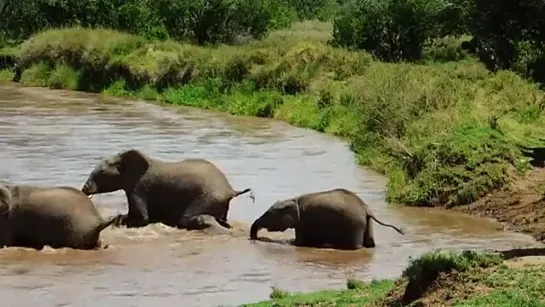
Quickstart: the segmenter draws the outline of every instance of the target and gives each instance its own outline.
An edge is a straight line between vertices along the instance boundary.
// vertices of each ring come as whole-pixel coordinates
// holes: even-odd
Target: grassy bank
[[[416,259],[412,260],[399,279],[376,281],[365,283],[349,280],[346,290],[332,291],[321,291],[307,294],[289,293],[275,288],[271,294],[272,299],[243,306],[389,306],[436,306],[440,305],[461,306],[541,306],[545,303],[545,294],[542,290],[545,286],[545,257],[535,261],[518,262],[510,260],[504,262],[500,254],[477,253],[470,251],[459,253],[436,251],[427,253]]]
[[[512,174],[528,169],[529,165],[518,148],[517,144],[534,145],[545,129],[543,91],[509,71],[490,73],[478,62],[455,53],[459,49],[441,45],[428,52],[435,58],[442,52],[456,55],[443,57],[463,60],[441,63],[428,60],[420,64],[395,64],[376,61],[366,53],[334,48],[328,45],[332,29],[329,23],[307,21],[295,24],[292,28],[273,32],[265,38],[239,46],[201,47],[169,41],[149,41],[141,37],[108,30],[71,28],[39,32],[21,45],[18,72],[14,77],[24,84],[106,93],[111,95],[130,96],[239,114],[281,119],[295,125],[333,134],[348,139],[360,163],[389,176],[387,200],[412,205],[431,206],[467,204],[506,183]]]

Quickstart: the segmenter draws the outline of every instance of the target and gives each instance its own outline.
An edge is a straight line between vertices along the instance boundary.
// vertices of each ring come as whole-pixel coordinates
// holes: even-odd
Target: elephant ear
[[[126,151],[119,154],[120,160],[120,172],[127,180],[131,180],[138,181],[139,178],[143,176],[149,167],[149,162],[146,156],[139,151],[134,149],[131,149]]]
[[[277,204],[277,208],[281,213],[282,211],[282,216],[284,220],[284,224],[288,225],[292,225],[296,224],[299,220],[300,216],[299,208],[298,204],[295,199],[291,199],[283,201]]]

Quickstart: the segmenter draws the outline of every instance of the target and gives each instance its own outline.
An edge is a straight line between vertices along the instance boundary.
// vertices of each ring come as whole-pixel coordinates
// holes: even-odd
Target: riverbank
[[[388,176],[387,200],[391,202],[419,206],[436,206],[453,207],[468,205],[490,193],[495,193],[514,179],[533,169],[518,145],[536,146],[545,130],[544,95],[536,86],[508,71],[489,73],[482,64],[467,57],[457,62],[417,64],[394,64],[375,61],[369,54],[331,47],[326,43],[331,38],[332,24],[308,21],[296,24],[291,28],[273,32],[266,38],[237,46],[201,47],[169,41],[149,41],[144,38],[115,31],[71,28],[41,32],[7,53],[17,59],[19,70],[15,76],[5,69],[1,75],[28,85],[96,92],[119,96],[129,96],[238,114],[282,119],[294,125],[332,134],[348,140],[360,163]]]
[[[479,253],[468,251],[457,253],[439,251],[427,253],[416,259],[412,260],[399,279],[375,281],[364,283],[349,279],[347,283],[347,289],[334,291],[330,290],[304,294],[291,293],[278,289],[273,289],[270,300],[244,305],[248,307],[253,306],[376,306],[392,307],[397,306],[438,306],[542,306],[545,302],[545,295],[542,290],[545,286],[545,256],[511,257],[524,252],[542,254],[545,250],[536,251],[524,250],[509,251],[502,253]]]

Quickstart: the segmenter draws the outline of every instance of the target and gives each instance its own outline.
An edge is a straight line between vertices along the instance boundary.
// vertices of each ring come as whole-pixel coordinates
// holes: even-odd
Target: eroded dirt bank
[[[522,176],[515,176],[511,183],[501,189],[491,193],[469,205],[454,208],[455,210],[464,212],[483,217],[493,218],[504,224],[505,229],[532,235],[537,241],[545,242],[545,168],[537,168]]]

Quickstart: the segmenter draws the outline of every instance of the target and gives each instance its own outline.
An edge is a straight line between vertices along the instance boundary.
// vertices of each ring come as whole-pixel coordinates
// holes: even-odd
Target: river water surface
[[[134,147],[156,158],[174,160],[195,157],[206,157],[225,172],[235,189],[254,188],[256,203],[246,194],[232,200],[229,218],[236,228],[232,235],[213,235],[172,229],[158,224],[139,229],[108,228],[102,232],[101,239],[109,248],[96,251],[79,251],[67,249],[37,251],[18,248],[8,248],[0,251],[0,294],[3,306],[230,306],[267,299],[273,285],[291,291],[310,291],[325,288],[343,288],[349,273],[366,280],[399,276],[410,257],[436,248],[463,249],[497,249],[532,245],[534,241],[528,236],[501,231],[501,225],[484,219],[438,210],[388,206],[384,199],[386,179],[357,166],[347,144],[333,137],[270,120],[238,117],[186,108],[176,108],[103,97],[99,95],[23,87],[13,83],[0,83],[0,179],[12,182],[81,187],[89,173],[101,157]],[[401,226],[407,233],[403,236],[391,229],[375,224],[376,248],[356,251],[298,248],[283,244],[248,241],[249,224],[276,200],[332,187],[343,187],[354,191],[367,202],[380,220]],[[121,191],[96,197],[92,199],[105,217],[126,211],[126,200]],[[263,231],[260,235],[291,239],[293,231],[274,235]]]

